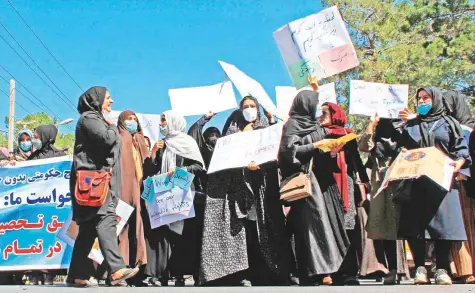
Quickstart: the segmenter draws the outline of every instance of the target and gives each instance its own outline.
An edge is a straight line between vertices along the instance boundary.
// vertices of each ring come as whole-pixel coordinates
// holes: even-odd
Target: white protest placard
[[[242,97],[250,95],[257,99],[261,106],[271,113],[275,113],[276,107],[269,96],[260,83],[250,77],[240,70],[234,65],[222,61],[218,61],[222,67],[226,74],[237,89]]]
[[[264,129],[242,132],[223,137],[218,139],[208,170],[208,174],[223,170],[237,168],[241,168],[246,166],[253,161],[259,165],[271,161],[276,161],[281,140],[283,123],[279,123]]]
[[[127,223],[128,220],[134,209],[133,207],[127,204],[120,199],[116,208],[117,222],[117,237],[121,232]],[[104,260],[104,258],[99,247],[98,239],[96,238],[95,242],[88,256],[91,259],[97,263],[101,265]]]
[[[194,87],[174,89],[169,90],[170,103],[173,110],[185,116],[199,115],[206,114],[211,111],[215,113],[221,112],[232,109],[237,108],[237,104],[232,84],[229,80],[225,82],[209,86]]]
[[[161,115],[157,114],[148,114],[136,113],[138,119],[141,125],[143,132],[144,136],[150,137],[152,147],[155,142],[159,140],[160,137],[159,128],[161,121]],[[117,124],[119,116],[122,111],[111,111],[107,118]]]
[[[345,71],[358,66],[359,64],[355,50],[338,8],[335,5],[322,11],[294,21],[287,24],[274,32],[274,36],[291,78],[298,89],[308,85],[307,76],[309,74],[320,79],[328,77]]]
[[[168,224],[189,218],[191,218],[195,216],[193,201],[194,199],[194,192],[190,188],[185,191],[177,186],[172,189],[167,191],[155,194],[152,204],[148,204],[148,211],[152,230],[153,229]]]
[[[312,91],[311,87],[306,87],[299,89],[289,86],[275,86],[276,93],[277,111],[280,115],[281,118],[288,118],[288,114],[291,108],[294,99],[298,93],[304,90],[308,90]],[[337,103],[337,97],[335,89],[335,85],[334,82],[319,86],[318,95],[319,103],[319,107],[326,102]]]
[[[397,118],[400,111],[407,107],[408,103],[409,85],[395,84],[390,84],[367,82],[359,80],[350,80],[350,91],[349,114],[356,115],[374,116],[376,112],[381,118]]]

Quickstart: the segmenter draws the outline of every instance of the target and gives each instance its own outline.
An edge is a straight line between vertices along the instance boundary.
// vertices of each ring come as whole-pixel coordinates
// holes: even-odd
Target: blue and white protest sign
[[[144,187],[144,189],[141,195],[141,198],[145,200],[148,204],[152,203],[154,196],[155,193],[154,188],[154,183],[152,177],[148,177],[143,183]]]
[[[169,176],[166,173],[164,174],[157,175],[152,177],[153,183],[154,193],[164,192],[170,190],[174,187],[174,183],[171,181]]]
[[[161,193],[155,193],[154,202],[148,206],[150,222],[152,229],[165,225],[189,218],[191,218],[195,216],[193,201],[194,199],[194,192],[190,189],[184,190],[177,186],[172,189]]]
[[[71,161],[68,157],[52,158],[19,163],[15,166],[8,166],[0,169],[0,271],[21,270],[58,269],[68,268],[72,252],[72,248],[55,236],[63,226],[71,211],[71,199],[69,183],[71,165]]]
[[[191,173],[182,168],[176,168],[176,169],[171,179],[174,185],[179,187],[184,190],[186,190],[190,189],[192,183],[195,176]]]

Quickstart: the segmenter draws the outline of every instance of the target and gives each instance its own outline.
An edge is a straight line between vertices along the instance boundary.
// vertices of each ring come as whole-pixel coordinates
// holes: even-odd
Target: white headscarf
[[[171,169],[176,167],[176,155],[199,162],[205,169],[205,165],[199,148],[195,140],[190,136],[184,133],[186,126],[186,122],[185,118],[174,111],[170,110],[163,113],[167,122],[169,133],[164,139],[166,146],[163,156],[161,168],[161,173],[166,173]]]

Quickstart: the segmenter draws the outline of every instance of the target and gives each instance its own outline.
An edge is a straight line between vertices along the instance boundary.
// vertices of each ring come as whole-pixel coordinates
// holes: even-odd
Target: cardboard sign
[[[380,188],[375,196],[379,195],[388,185],[392,181],[398,181],[406,179],[414,179],[425,176],[432,180],[432,181],[448,191],[450,190],[455,166],[449,165],[454,162],[441,151],[434,147],[409,150],[400,153],[388,170]]]

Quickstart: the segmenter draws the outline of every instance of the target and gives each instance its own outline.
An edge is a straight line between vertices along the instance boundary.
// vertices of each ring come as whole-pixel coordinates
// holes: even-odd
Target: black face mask
[[[218,139],[218,137],[214,136],[210,137],[207,138],[207,143],[212,146],[214,147],[215,146]]]

